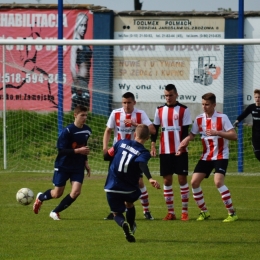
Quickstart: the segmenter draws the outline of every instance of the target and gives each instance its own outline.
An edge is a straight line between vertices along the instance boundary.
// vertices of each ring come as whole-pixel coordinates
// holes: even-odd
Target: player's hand
[[[182,153],[184,149],[188,146],[189,142],[190,141],[186,140],[186,138],[181,141],[176,154],[177,156],[177,152],[179,156],[181,154],[181,151]],[[179,151],[180,153],[178,153]]]
[[[88,146],[85,146],[78,148],[74,150],[76,152],[74,153],[85,155],[89,155],[90,151],[90,148]]]
[[[86,161],[85,166],[85,168],[87,172],[86,176],[87,175],[89,178],[91,174],[91,170],[90,167]]]
[[[176,156],[180,156],[182,154],[183,150],[183,148],[182,148],[175,153]]]
[[[235,128],[238,127],[239,121],[237,119],[233,124],[234,129]]]
[[[156,157],[156,148],[157,147],[153,146],[152,145],[150,153],[152,157]]]
[[[130,127],[132,124],[132,120],[130,119],[125,119],[124,122],[126,126]]]
[[[217,136],[218,135],[218,131],[212,129],[208,129],[207,131],[206,129],[206,135],[209,136]]]
[[[149,179],[149,181],[152,185],[154,187],[157,189],[160,189],[160,185],[157,181],[153,179]]]

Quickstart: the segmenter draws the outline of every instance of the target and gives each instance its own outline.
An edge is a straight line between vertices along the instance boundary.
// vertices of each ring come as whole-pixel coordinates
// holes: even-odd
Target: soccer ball
[[[16,195],[16,199],[20,204],[25,205],[29,205],[34,199],[34,195],[33,191],[28,188],[23,188],[19,190]]]

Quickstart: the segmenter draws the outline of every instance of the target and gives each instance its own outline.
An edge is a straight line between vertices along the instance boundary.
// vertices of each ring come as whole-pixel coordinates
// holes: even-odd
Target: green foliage
[[[135,234],[136,243],[128,243],[124,237],[122,230],[118,227],[114,221],[108,221],[102,220],[109,212],[104,190],[105,175],[94,175],[85,179],[81,195],[68,209],[61,213],[62,221],[54,221],[49,216],[50,211],[60,202],[61,198],[44,202],[39,214],[35,215],[32,210],[32,205],[22,206],[16,202],[15,195],[18,190],[23,187],[31,188],[36,195],[39,191],[44,191],[52,187],[52,174],[38,173],[0,173],[0,194],[1,198],[0,209],[1,222],[0,227],[0,238],[1,242],[0,255],[0,260],[20,260],[75,259],[84,260],[88,259],[99,260],[107,259],[112,260],[132,259],[153,260],[164,259],[193,260],[210,259],[214,260],[229,259],[258,259],[260,252],[259,222],[260,218],[259,210],[256,206],[260,198],[259,176],[235,175],[226,176],[226,184],[231,191],[233,202],[237,210],[239,220],[233,223],[223,223],[222,220],[228,216],[219,193],[213,183],[213,176],[203,181],[202,186],[206,202],[212,217],[208,221],[196,222],[199,211],[191,195],[190,194],[189,213],[190,219],[187,223],[180,221],[181,205],[176,175],[174,181],[176,221],[161,221],[167,212],[163,196],[163,189],[157,190],[151,187],[149,183],[145,180],[150,199],[150,208],[155,218],[154,222],[143,219],[142,209],[139,201],[135,202],[137,230]],[[68,182],[63,198],[71,190]],[[158,175],[154,177],[162,184],[162,179]]]
[[[7,122],[6,135],[7,133],[7,156],[8,170],[12,171],[16,170],[33,171],[52,171],[55,158],[57,154],[56,147],[56,143],[58,135],[58,129],[57,120],[58,116],[56,112],[48,113],[41,113],[26,111],[8,111],[6,116]],[[91,149],[91,153],[89,157],[91,164],[92,171],[96,173],[105,173],[107,170],[107,162],[103,162],[102,145],[103,134],[106,126],[107,117],[90,113],[88,114],[87,124],[91,127],[93,134],[88,144]],[[251,126],[244,126],[244,172],[258,172],[258,161],[254,159],[251,143]],[[202,152],[200,137],[196,135],[196,139],[189,144],[189,171],[192,172]],[[230,142],[230,151],[231,149],[228,172],[237,172],[237,142]],[[150,160],[149,165],[152,172],[159,172],[159,156]],[[72,112],[64,113],[63,124],[65,126],[74,121]],[[0,124],[0,146],[3,147],[3,122],[1,119]],[[0,160],[0,170],[3,170],[3,160]],[[147,149],[151,149],[149,140],[146,144]],[[0,149],[0,158],[3,158],[3,149]],[[109,144],[112,145],[112,137]],[[159,143],[159,137],[157,143]]]

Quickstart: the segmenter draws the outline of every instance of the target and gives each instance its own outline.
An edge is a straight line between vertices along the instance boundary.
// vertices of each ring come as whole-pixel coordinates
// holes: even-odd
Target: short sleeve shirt
[[[114,140],[113,144],[122,139],[124,139],[133,140],[134,138],[135,126],[129,125],[124,123],[125,118],[126,119],[130,119],[137,123],[138,124],[144,124],[148,126],[152,124],[146,113],[142,110],[141,110],[134,108],[133,112],[130,114],[126,114],[123,108],[119,108],[112,111],[106,125],[108,126],[106,127],[113,129],[114,131]]]
[[[191,133],[196,134],[200,134],[203,148],[203,152],[201,156],[200,160],[210,161],[214,160],[227,159],[229,158],[229,150],[228,146],[229,142],[228,140],[219,136],[207,136],[205,131],[210,129],[218,131],[223,131],[225,132],[231,130],[233,127],[230,121],[226,115],[215,111],[211,118],[207,118],[205,113],[201,114],[197,116],[192,126]]]

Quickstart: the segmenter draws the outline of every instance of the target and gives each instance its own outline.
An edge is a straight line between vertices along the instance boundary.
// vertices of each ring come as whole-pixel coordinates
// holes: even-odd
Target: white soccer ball
[[[29,205],[34,199],[34,195],[33,191],[28,188],[23,188],[19,190],[16,195],[16,199],[20,204],[25,205]]]

